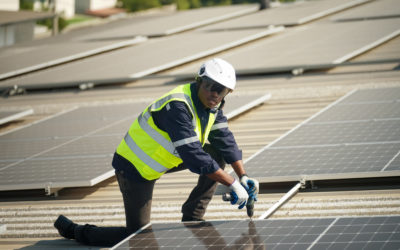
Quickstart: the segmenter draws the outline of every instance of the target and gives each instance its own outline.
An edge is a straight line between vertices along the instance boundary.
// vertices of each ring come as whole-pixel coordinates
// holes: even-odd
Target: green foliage
[[[23,10],[33,10],[33,6],[34,4],[33,0],[20,0],[19,2],[20,6],[20,9]]]
[[[152,8],[161,6],[161,4],[159,0],[122,0],[122,7],[132,12],[137,11],[144,10]]]
[[[179,10],[190,9],[194,8],[198,8],[202,6],[200,0],[175,0],[172,2],[176,3],[178,11]]]
[[[52,29],[53,25],[53,19],[43,19],[45,20],[41,20],[37,21],[37,24],[46,26],[48,29]],[[68,23],[64,18],[60,17],[58,19],[58,30],[61,31],[68,25]]]
[[[122,7],[130,11],[138,11],[161,6],[163,5],[176,4],[178,10],[182,10],[187,9],[198,8],[206,6],[230,5],[233,4],[256,3],[260,3],[260,1],[258,0],[120,0],[120,3],[122,3]],[[297,1],[295,0],[270,0],[272,2],[274,1],[287,2]],[[25,0],[28,1],[30,0]]]
[[[232,1],[230,0],[201,0],[202,6],[213,6],[224,5],[228,5],[232,4]]]
[[[175,0],[160,0],[160,3],[163,5],[169,5],[175,3]]]
[[[86,15],[75,15],[74,17],[66,20],[67,25],[80,23],[82,22],[89,21],[94,19],[94,17]]]

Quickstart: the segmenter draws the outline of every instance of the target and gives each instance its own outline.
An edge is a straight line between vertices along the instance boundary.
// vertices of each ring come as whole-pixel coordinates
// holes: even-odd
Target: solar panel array
[[[256,12],[242,17],[213,24],[191,31],[160,39],[148,41],[137,45],[117,50],[85,59],[27,75],[16,79],[7,79],[0,82],[0,90],[17,85],[27,89],[56,87],[75,86],[83,83],[94,82],[98,84],[127,82],[134,78],[138,78],[168,69],[251,41],[283,31],[283,27],[269,27],[279,16],[280,21],[300,24],[343,9],[366,2],[366,0],[355,0],[351,1],[337,0],[323,0],[319,1],[307,1],[301,4],[285,5],[260,12]],[[269,39],[261,43],[262,50],[257,45],[249,51],[248,46],[242,54],[240,49],[233,57],[229,55],[225,58],[233,64],[237,70],[251,70],[269,67],[283,67],[295,64],[328,64],[389,35],[398,30],[399,23],[395,20],[380,20],[380,23],[334,24],[317,27],[287,31],[284,35]],[[126,26],[93,34],[81,35],[85,39],[97,41],[110,41],[110,35],[123,30],[129,33]],[[158,18],[159,22],[165,19],[176,25],[183,22],[175,22],[174,17],[179,21],[182,15]],[[142,21],[142,25],[148,24],[151,30],[156,29],[154,23],[149,21]],[[314,38],[322,32],[330,35],[326,39]],[[250,5],[240,11],[254,12],[254,6]],[[190,69],[189,73],[196,72],[198,68]],[[110,64],[109,61],[118,61],[118,64]],[[302,61],[292,61],[299,57]],[[252,60],[252,64],[243,62]],[[130,65],[124,68],[120,65]],[[118,38],[122,35],[114,35]],[[293,40],[299,41],[293,44]],[[293,14],[287,15],[288,11]],[[60,78],[61,73],[64,77]]]
[[[237,49],[225,55],[224,59],[232,63],[238,72],[261,72],[273,69],[277,71],[292,66],[296,68],[306,67],[308,65],[325,65],[342,63],[400,34],[400,18],[394,18],[392,19],[368,20],[360,22],[322,22],[311,24],[306,27],[301,26],[293,28],[275,36],[255,42],[245,47]],[[193,64],[170,73],[171,75],[176,74],[188,74],[194,70]],[[323,38],[320,34],[324,34]]]
[[[111,162],[114,151],[135,118],[146,107],[147,103],[131,103],[131,104],[90,107],[84,107],[60,114],[44,121],[36,123],[16,131],[0,136],[0,190],[40,189],[44,188],[48,190],[66,187],[81,186],[92,186],[114,175]],[[265,101],[271,95],[254,94],[256,95],[234,95],[228,97],[224,113],[231,118]]]
[[[132,79],[149,75],[153,73],[171,68],[236,46],[263,37],[282,31],[282,28],[239,30],[228,30],[221,32],[212,32],[204,28],[189,32],[183,33],[161,39],[157,39],[122,49],[58,66],[17,78],[13,78],[6,80],[0,82],[0,88],[8,88],[15,85],[26,88],[33,88],[36,86],[49,87],[66,86],[76,86],[81,83],[95,82],[132,81]],[[60,74],[64,76],[61,79]]]
[[[194,10],[182,11],[172,14],[156,14],[145,16],[139,15],[122,20],[119,20],[96,27],[86,28],[38,41],[34,41],[11,47],[0,49],[0,61],[7,61],[7,64],[0,64],[0,79],[62,63],[97,54],[107,51],[133,45],[146,40],[142,36],[167,35],[214,22],[257,11],[257,5],[235,5],[233,6],[225,6],[213,8],[201,8]]]
[[[253,156],[246,163],[247,172],[252,176],[258,176],[260,181],[299,180],[303,177],[310,180],[315,179],[331,179],[354,178],[384,176],[400,176],[400,88],[359,90],[346,96],[294,129]]]
[[[359,217],[325,218],[283,219],[275,219],[250,221],[246,220],[216,221],[193,223],[156,223],[148,226],[121,242],[112,249],[236,249],[306,249],[315,250],[338,249],[356,249],[391,250],[400,248],[400,216],[385,216],[383,217]]]
[[[281,4],[276,7],[271,8],[233,19],[223,25],[226,29],[233,28],[239,29],[252,28],[258,28],[265,27],[269,25],[280,25],[291,26],[300,25],[322,17],[328,15],[371,1],[369,0],[317,0],[319,1],[298,1],[288,4]]]

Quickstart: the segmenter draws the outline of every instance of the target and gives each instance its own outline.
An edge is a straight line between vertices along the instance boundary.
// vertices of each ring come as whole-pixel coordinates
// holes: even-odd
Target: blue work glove
[[[237,208],[241,209],[245,206],[249,196],[248,197],[248,193],[242,185],[235,179],[234,181],[229,187],[231,191],[230,193],[232,198],[231,199],[231,203],[232,205],[237,204],[240,206]]]
[[[241,176],[240,181],[241,185],[244,187],[248,194],[250,199],[252,199],[255,201],[257,201],[257,197],[259,190],[259,183],[256,179],[250,178],[246,175],[242,175],[244,176]]]

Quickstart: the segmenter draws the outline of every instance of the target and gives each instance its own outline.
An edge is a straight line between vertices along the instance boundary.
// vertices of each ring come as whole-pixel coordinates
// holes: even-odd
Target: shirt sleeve
[[[183,144],[175,148],[183,161],[184,166],[188,168],[192,172],[203,175],[213,173],[219,169],[219,165],[212,158],[209,154],[204,151],[199,140],[192,141],[193,138],[197,138],[192,122],[192,116],[185,103],[177,101],[170,102],[161,110],[152,114],[155,124],[161,129],[167,132],[173,143],[188,139],[193,142]]]
[[[215,121],[208,138],[209,142],[221,153],[225,161],[229,164],[242,159],[242,151],[238,147],[235,139],[233,133],[229,130],[227,118],[223,114],[223,110],[219,110]]]

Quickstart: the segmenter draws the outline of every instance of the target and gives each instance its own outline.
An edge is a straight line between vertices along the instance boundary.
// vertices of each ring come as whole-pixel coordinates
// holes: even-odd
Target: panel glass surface
[[[337,174],[341,173],[354,174],[365,172],[375,172],[388,171],[388,166],[393,158],[399,151],[400,147],[400,143],[394,144],[343,145],[338,145],[315,147],[272,148],[270,148],[251,160],[251,164],[246,164],[246,169],[249,175],[253,176],[266,177],[294,176],[295,179],[302,175],[325,175],[329,174],[330,178],[335,179]]]
[[[145,107],[148,103],[134,103],[123,105],[113,105],[93,107],[84,107],[67,112],[4,135],[0,137],[0,145],[2,149],[0,153],[0,190],[30,189],[43,188],[49,185],[54,187],[77,186],[88,186],[96,184],[92,181],[112,171],[111,162],[113,153],[129,127],[129,125]]]
[[[400,169],[399,159],[400,149],[400,88],[389,88],[385,89],[360,90],[350,94],[319,113],[255,155],[246,163],[246,168],[249,175],[258,176],[261,181],[277,181],[282,177],[290,177],[290,180],[298,180],[305,176],[316,179],[324,177],[332,179],[350,177],[354,178],[365,177],[367,172],[369,177],[387,175],[396,175]]]
[[[397,249],[400,245],[400,216],[388,216],[386,217],[355,217],[333,218],[287,219],[276,219],[247,221],[217,221],[194,223],[183,223],[153,224],[140,232],[129,237],[113,249],[312,249],[316,250],[323,249],[358,249],[359,245],[363,249]]]

